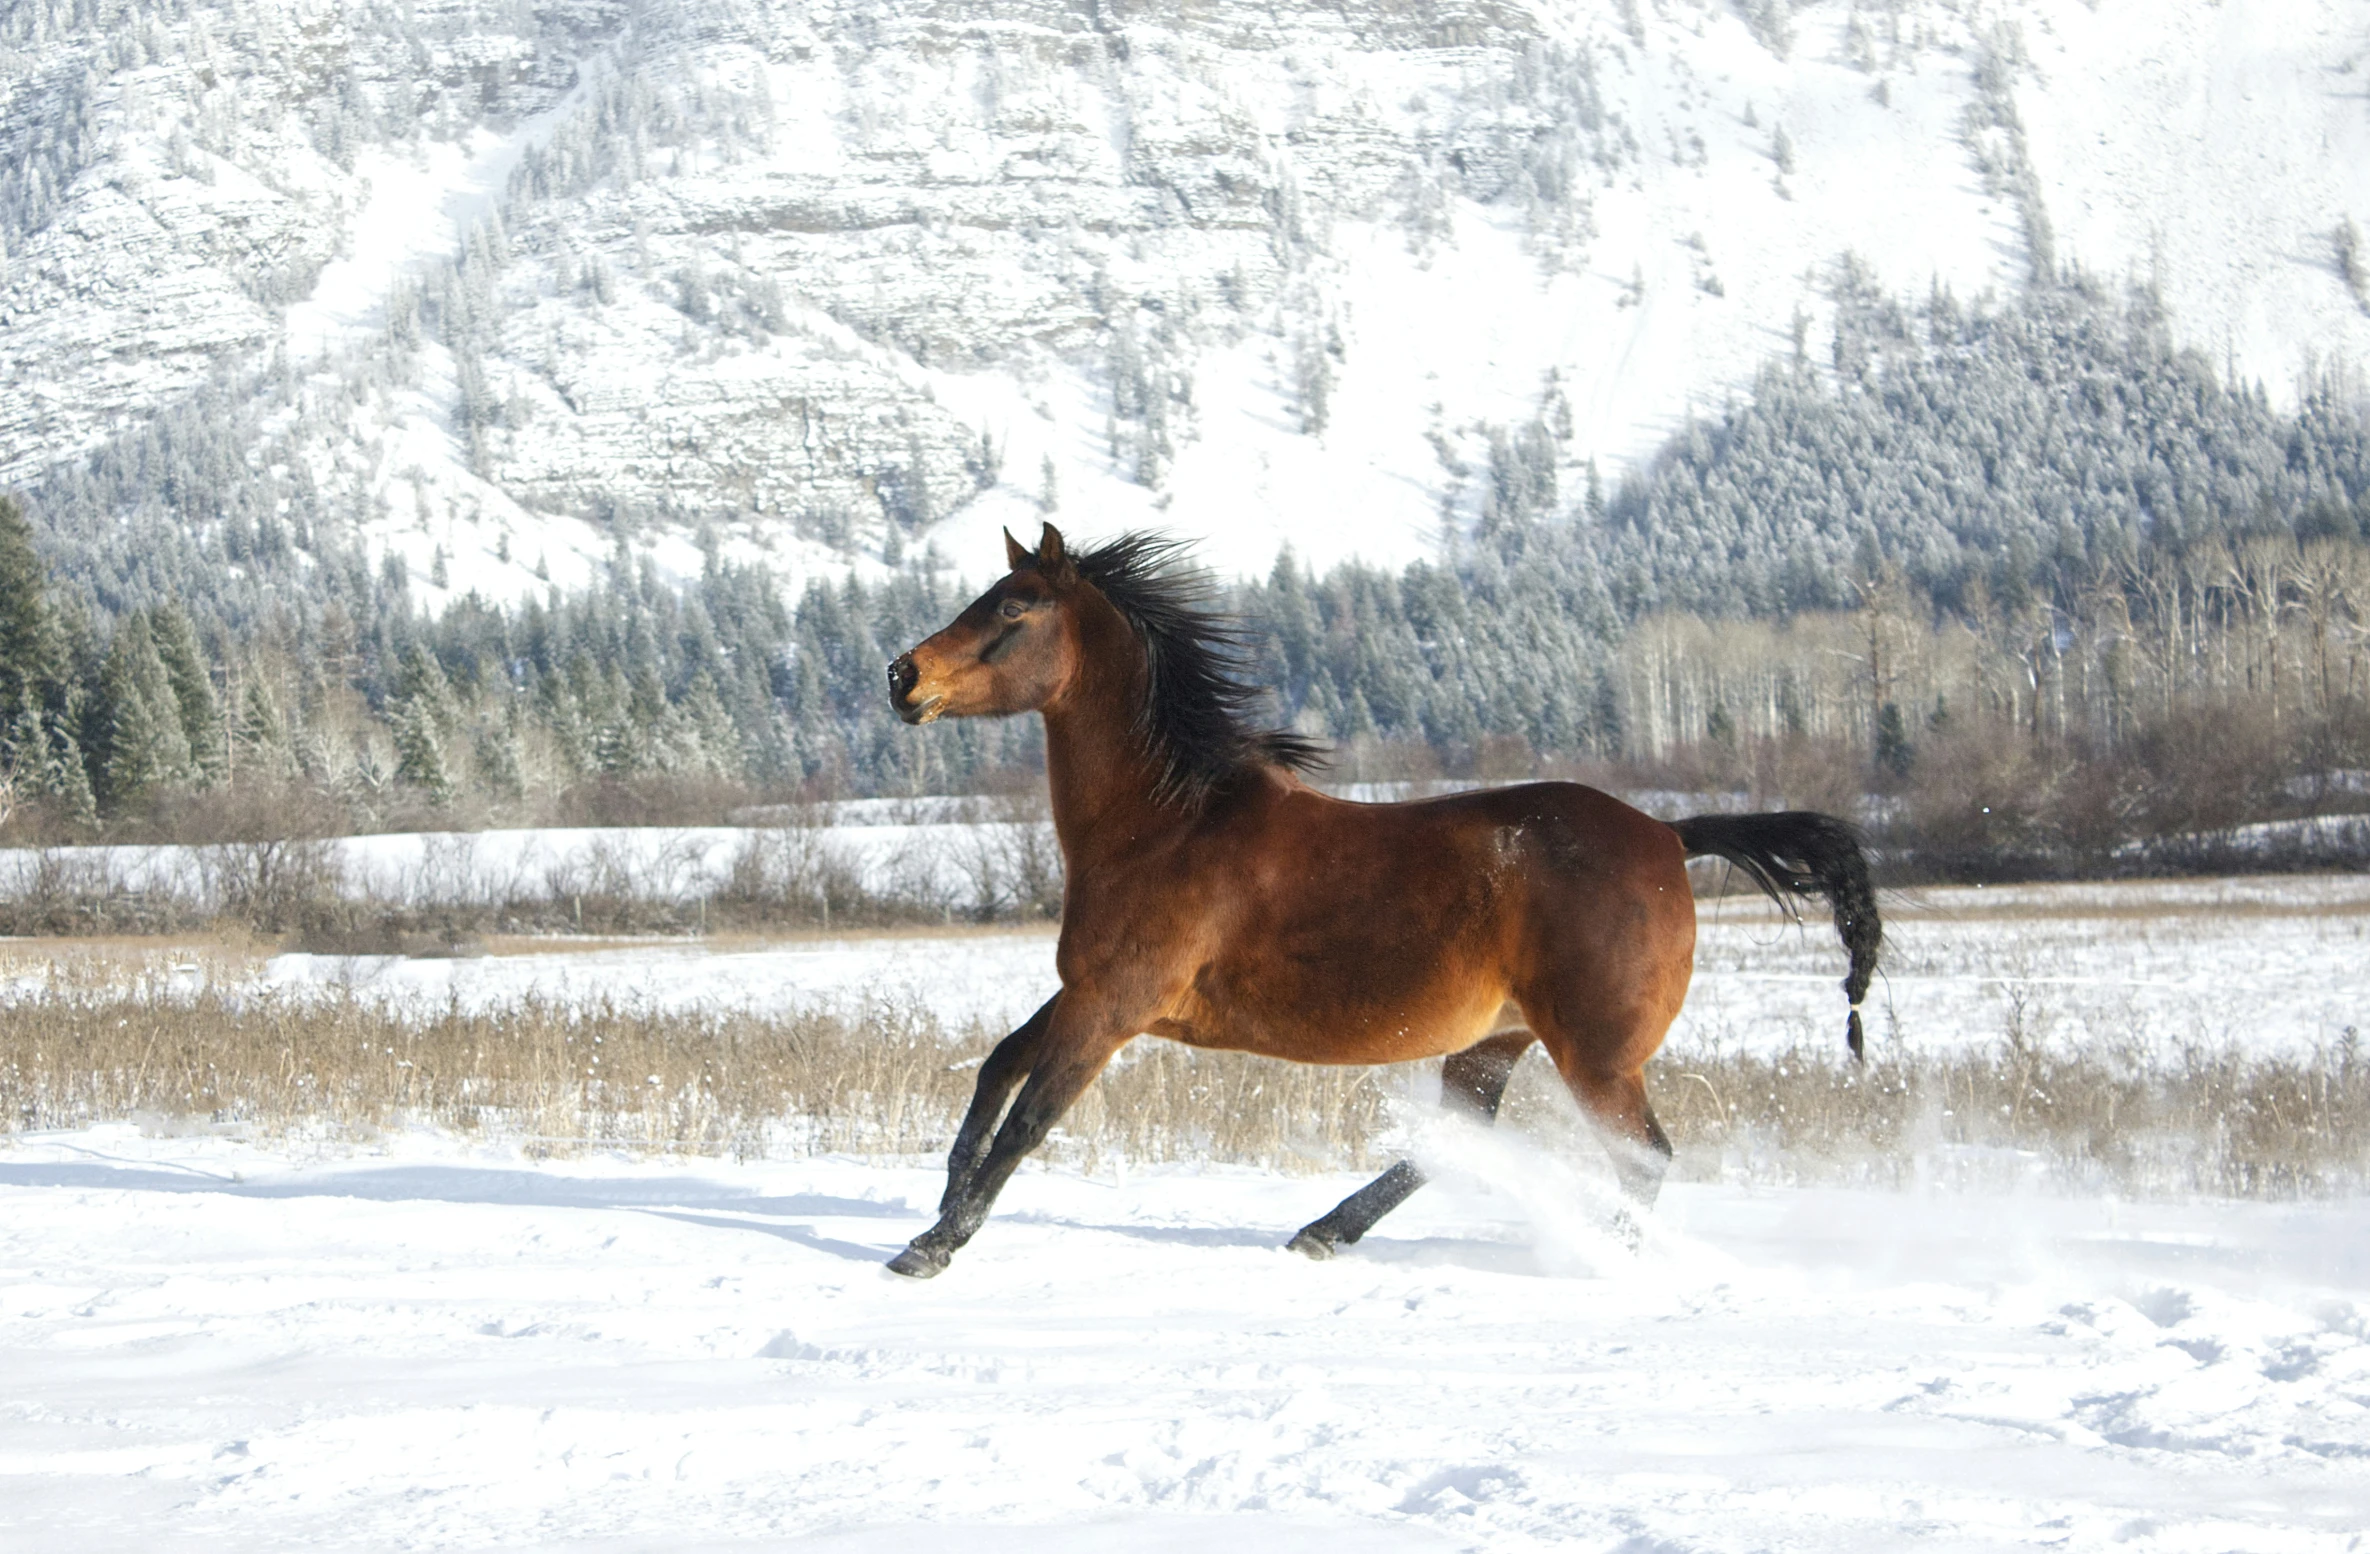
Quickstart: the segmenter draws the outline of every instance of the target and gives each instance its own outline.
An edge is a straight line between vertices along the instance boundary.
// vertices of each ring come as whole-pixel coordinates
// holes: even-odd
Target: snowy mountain
[[[765,559],[789,579],[938,546],[963,569],[985,570],[995,529],[1054,513],[1092,534],[1148,522],[1201,537],[1226,568],[1261,571],[1287,542],[1312,561],[1418,558],[1478,519],[1491,436],[1538,424],[1576,492],[1592,459],[1607,480],[1778,355],[1823,352],[1840,255],[1900,292],[2011,290],[2051,266],[2155,284],[2179,336],[2282,399],[2313,360],[2370,361],[2370,262],[2342,240],[2370,217],[2370,17],[2336,0],[2220,5],[2212,0],[1463,3],[654,0],[350,5],[41,0],[0,17],[0,479],[22,486],[97,453],[113,481],[171,491],[199,466],[266,492],[267,521],[349,535],[435,602],[472,587],[507,595],[586,577],[623,543],[686,575],[710,553]],[[179,501],[190,524],[233,523],[198,494]]]

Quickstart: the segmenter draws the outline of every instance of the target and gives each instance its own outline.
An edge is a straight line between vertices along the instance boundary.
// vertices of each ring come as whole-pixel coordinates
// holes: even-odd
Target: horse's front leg
[[[1137,1024],[1097,1017],[1060,995],[1046,1007],[1044,1031],[1033,1045],[1033,1060],[1025,1083],[982,1158],[959,1174],[950,1162],[950,1182],[939,1220],[886,1265],[894,1272],[918,1278],[935,1277],[979,1229],[998,1195],[1025,1156],[1040,1145],[1049,1131],[1133,1033]],[[982,1073],[981,1092],[988,1088],[987,1074]]]
[[[943,1215],[959,1198],[973,1176],[1011,1094],[1035,1065],[1037,1049],[1061,995],[1057,993],[1003,1040],[983,1059],[971,1103],[949,1152],[947,1181],[939,1209]]]

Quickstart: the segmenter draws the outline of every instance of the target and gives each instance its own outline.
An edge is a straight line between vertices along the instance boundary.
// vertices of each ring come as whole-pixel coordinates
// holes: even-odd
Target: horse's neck
[[[1159,773],[1144,749],[1137,728],[1137,708],[1143,693],[1141,651],[1129,640],[1120,651],[1090,653],[1086,672],[1056,703],[1045,708],[1047,767],[1053,819],[1067,864],[1074,871],[1114,849],[1145,841],[1176,818],[1153,797]]]
[[[1109,717],[1106,711],[1066,710],[1046,714],[1047,764],[1053,821],[1066,858],[1072,869],[1091,861],[1104,849],[1140,841],[1163,823],[1163,810],[1152,798],[1153,777],[1129,719]]]

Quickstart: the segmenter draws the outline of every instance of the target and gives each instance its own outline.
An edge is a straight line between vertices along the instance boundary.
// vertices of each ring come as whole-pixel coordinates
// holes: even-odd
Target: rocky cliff
[[[1829,275],[1848,251],[1894,287],[2004,288],[2072,264],[2156,284],[2184,333],[2280,395],[2310,352],[2370,358],[2370,297],[2339,251],[2348,224],[2370,219],[2370,28],[2335,2],[2274,5],[1634,0],[1559,3],[648,0],[358,5],[96,0],[14,7],[0,25],[0,477],[99,527],[137,506],[198,531],[231,521],[210,494],[247,480],[307,544],[330,532],[397,559],[431,602],[473,586],[513,593],[581,574],[624,542],[681,571],[718,552],[767,557],[787,572],[882,563],[936,542],[975,571],[993,527],[1055,512],[1092,531],[1153,522],[1205,536],[1223,564],[1258,568],[1285,542],[1316,558],[1419,556],[1478,521],[1492,436],[1542,428],[1571,497],[1592,460],[1608,478],[1771,358],[1822,351]],[[57,482],[95,456],[106,478]]]

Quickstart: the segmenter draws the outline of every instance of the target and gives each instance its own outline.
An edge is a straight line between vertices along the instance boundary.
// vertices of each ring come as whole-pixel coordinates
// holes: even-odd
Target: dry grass
[[[930,1157],[945,1148],[994,1032],[949,1032],[914,1008],[696,1014],[624,1006],[530,1001],[494,1010],[409,1011],[337,991],[257,992],[264,942],[235,937],[21,941],[0,949],[0,1130],[49,1129],[139,1117],[235,1127],[249,1134],[360,1137],[407,1123],[488,1134],[554,1153],[595,1146],[749,1156],[824,1152]],[[1665,1053],[1649,1070],[1650,1093],[1678,1150],[1681,1179],[2011,1186],[2280,1198],[2370,1191],[2370,1058],[2352,1032],[2313,1050],[2256,1055],[2205,1042],[2165,1046],[2135,1026],[2120,1038],[2059,1040],[2033,989],[2009,983],[2001,1032],[1990,1044],[1917,1055],[1880,1039],[1863,1068],[1828,1047],[1757,1053],[1718,1046]],[[1398,1096],[1427,1094],[1430,1083],[1406,1072],[1293,1066],[1146,1040],[1129,1049],[1065,1121],[1050,1151],[1071,1164],[1210,1160],[1289,1170],[1370,1167],[1388,1155],[1398,1135]],[[1504,1120],[1555,1148],[1593,1154],[1553,1073],[1535,1052],[1516,1073]]]
[[[206,982],[212,967],[170,959],[135,968],[96,955],[32,988],[20,968],[17,996],[0,1007],[0,1114],[19,1131],[142,1117],[235,1126],[251,1134],[356,1137],[411,1123],[507,1138],[544,1153],[604,1146],[746,1157],[825,1152],[913,1158],[942,1151],[968,1097],[985,1033],[948,1034],[914,1010],[701,1015],[529,1002],[494,1011],[404,1015],[360,998],[264,996]],[[1915,1059],[1880,1055],[1862,1069],[1829,1052],[1672,1054],[1658,1060],[1648,1078],[1686,1179],[2012,1186],[2274,1198],[2352,1193],[2370,1187],[2370,1059],[2353,1039],[2299,1056],[2054,1046],[2010,1033],[1990,1048]],[[1067,1162],[1207,1160],[1295,1170],[1369,1167],[1386,1157],[1395,1135],[1394,1095],[1424,1087],[1384,1072],[1288,1065],[1146,1041],[1129,1050],[1070,1116],[1050,1151]],[[1518,1072],[1504,1120],[1561,1148],[1588,1150],[1562,1089],[1536,1054]]]
[[[839,1152],[893,1157],[942,1151],[969,1098],[986,1033],[947,1034],[926,1013],[896,1007],[767,1015],[663,1012],[608,1003],[525,1002],[490,1011],[408,1013],[356,996],[282,996],[238,988],[234,966],[152,956],[137,963],[97,951],[16,973],[16,996],[0,1006],[0,1114],[14,1130],[61,1128],[135,1117],[194,1120],[268,1136],[311,1131],[353,1137],[409,1122],[516,1139],[546,1153],[593,1146],[730,1155]],[[1290,1169],[1369,1164],[1386,1129],[1384,1087],[1365,1071],[1285,1067],[1147,1043],[1117,1063],[1057,1134],[1054,1155],[1093,1166],[1107,1155],[1130,1160],[1207,1159]]]
[[[1991,1045],[1914,1056],[1878,1049],[1864,1067],[1828,1049],[1760,1053],[1666,1053],[1648,1070],[1650,1086],[1686,1177],[1736,1177],[1767,1182],[1852,1181],[1878,1185],[2031,1186],[2155,1196],[2197,1194],[2251,1198],[2324,1197],[2370,1191],[2370,1057],[2350,1028],[2334,1043],[2299,1052],[2255,1054],[2224,1045],[2053,1041],[2035,1036],[2026,994],[2011,988],[2007,1031]],[[1535,1084],[1510,1113],[1536,1117],[1562,1098]]]

